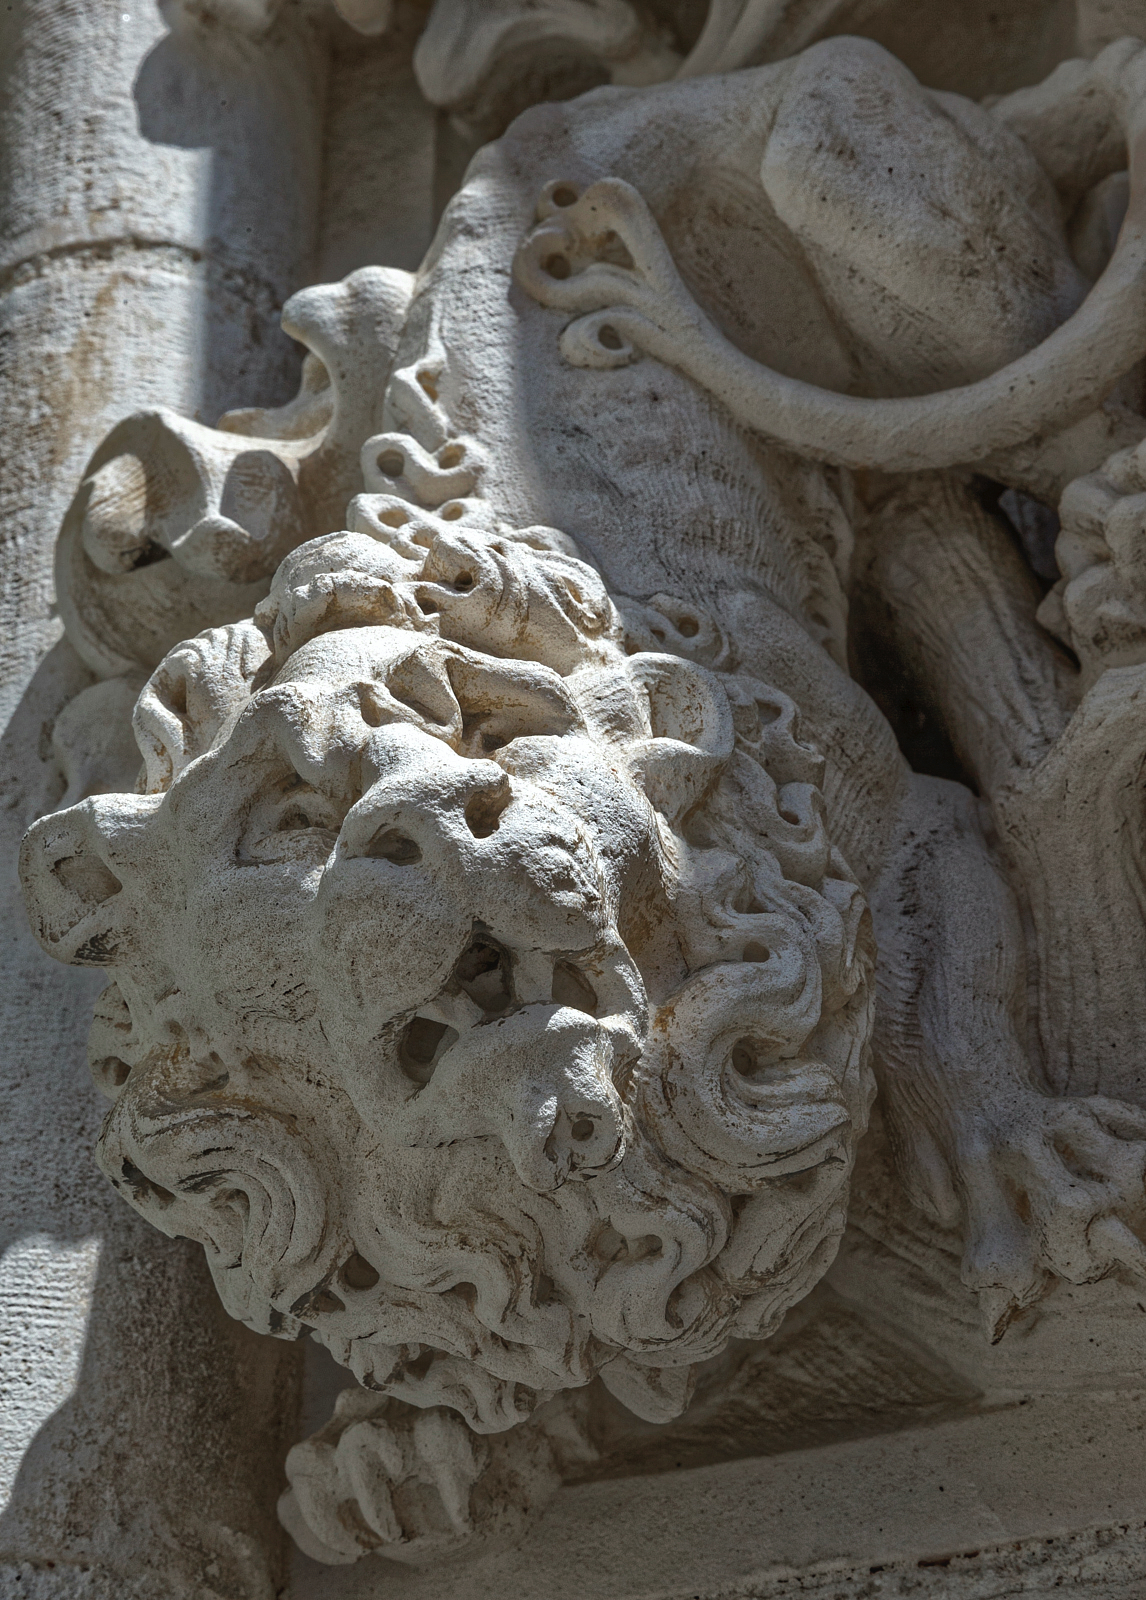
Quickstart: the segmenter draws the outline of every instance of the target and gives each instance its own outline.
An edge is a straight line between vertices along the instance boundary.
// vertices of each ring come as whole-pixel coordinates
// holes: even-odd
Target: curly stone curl
[[[793,702],[760,682],[642,647],[662,609],[673,634],[707,636],[713,625],[663,596],[625,616],[565,534],[505,527],[472,501],[454,517],[417,510],[389,495],[355,500],[349,530],[310,541],[286,557],[253,621],[211,630],[171,651],[143,688],[135,713],[144,795],[102,797],[40,824],[25,858],[42,937],[54,953],[115,969],[92,1034],[93,1068],[114,1103],[101,1138],[100,1161],[128,1200],[163,1229],[201,1239],[228,1309],[261,1330],[293,1337],[309,1326],[366,1386],[419,1407],[449,1406],[479,1432],[499,1432],[596,1373],[639,1416],[663,1421],[687,1404],[691,1368],[737,1336],[765,1337],[830,1264],[842,1229],[854,1152],[871,1100],[872,934],[863,898],[827,829],[819,756],[801,741]],[[97,859],[119,888],[93,901],[91,888]]]

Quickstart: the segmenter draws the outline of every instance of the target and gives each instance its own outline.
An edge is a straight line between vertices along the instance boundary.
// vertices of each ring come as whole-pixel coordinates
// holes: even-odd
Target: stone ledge
[[[1146,1573],[1141,1491],[1146,1395],[1091,1394],[1049,1396],[916,1430],[660,1476],[607,1481],[564,1489],[518,1549],[459,1568],[422,1573],[371,1557],[354,1567],[326,1569],[299,1557],[290,1591],[293,1600],[583,1600],[770,1600],[805,1594],[828,1600],[907,1595],[979,1599],[1047,1593],[1065,1571],[1075,1586],[1108,1600],[1142,1594]]]

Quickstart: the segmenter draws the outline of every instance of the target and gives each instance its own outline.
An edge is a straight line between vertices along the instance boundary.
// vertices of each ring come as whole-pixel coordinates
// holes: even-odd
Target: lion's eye
[[[279,792],[278,804],[279,810],[270,830],[277,833],[286,833],[310,830],[338,831],[341,821],[336,808],[328,797],[303,780],[294,776]]]
[[[292,805],[285,810],[276,823],[274,832],[290,832],[315,828],[326,828],[326,822],[314,818],[306,811],[297,805]]]
[[[576,967],[566,961],[557,961],[554,966],[551,993],[554,1004],[579,1010],[595,1017],[598,1013],[598,997],[587,977]]]
[[[383,828],[378,831],[371,840],[365,852],[368,857],[387,860],[393,864],[405,866],[419,863],[422,859],[422,851],[413,839],[394,828]]]
[[[459,1037],[456,1030],[443,1023],[421,1016],[415,1016],[406,1027],[399,1042],[399,1060],[405,1074],[416,1083],[423,1085],[429,1081],[439,1059]]]
[[[265,801],[254,813],[241,849],[241,855],[251,860],[267,863],[295,860],[315,864],[326,859],[334,848],[341,823],[339,809],[328,797],[297,778]]]
[[[512,1008],[514,1004],[510,959],[507,951],[492,941],[477,938],[469,945],[457,964],[453,976],[454,980],[465,994],[478,1005],[487,1016],[501,1015]]]

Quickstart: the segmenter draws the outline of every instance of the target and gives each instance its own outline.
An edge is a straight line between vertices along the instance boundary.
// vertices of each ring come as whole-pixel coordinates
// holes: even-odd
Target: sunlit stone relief
[[[564,1481],[656,1460],[658,1439],[741,1390],[788,1312],[868,1300],[895,1326],[902,1273],[934,1284],[934,1302],[975,1312],[981,1346],[1022,1339],[1065,1286],[1107,1282],[1130,1308],[1146,1265],[1146,1084],[1144,1080],[1146,643],[1146,209],[1146,44],[1087,36],[1038,83],[1001,92],[928,88],[884,45],[766,5],[713,5],[689,44],[658,14],[625,4],[436,4],[413,56],[424,95],[482,140],[496,121],[507,65],[575,49],[603,86],[529,109],[476,154],[417,274],[375,264],[291,298],[282,325],[307,351],[295,400],[202,422],[154,408],[123,420],[94,455],[59,536],[57,598],[71,641],[97,678],[56,725],[70,803],[28,833],[21,866],[36,937],[57,960],[108,969],[90,1037],[91,1071],[110,1103],[97,1158],[122,1197],[165,1232],[201,1242],[226,1310],[264,1335],[315,1338],[355,1376],[327,1426],[290,1452],[280,1518],[306,1553],[335,1564],[372,1552],[416,1564],[514,1539]],[[971,1404],[975,1386],[920,1356],[918,1406]],[[270,28],[274,7],[187,3],[218,26]],[[380,37],[392,20],[379,0],[337,0],[347,23]],[[883,1424],[898,1427],[903,1397],[886,1388]]]

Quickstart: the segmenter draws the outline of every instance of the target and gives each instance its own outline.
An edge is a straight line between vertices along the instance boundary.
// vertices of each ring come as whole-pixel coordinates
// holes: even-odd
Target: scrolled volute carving
[[[248,617],[284,555],[306,539],[339,523],[348,498],[360,487],[359,456],[363,442],[379,424],[390,359],[413,281],[408,273],[369,266],[338,283],[303,290],[286,302],[283,329],[307,348],[298,395],[283,408],[230,411],[212,429],[161,408],[137,413],[118,424],[96,451],[63,523],[55,561],[59,607],[70,638],[88,665],[103,678],[154,667],[173,646],[209,625]]]

